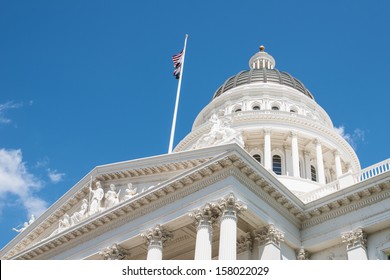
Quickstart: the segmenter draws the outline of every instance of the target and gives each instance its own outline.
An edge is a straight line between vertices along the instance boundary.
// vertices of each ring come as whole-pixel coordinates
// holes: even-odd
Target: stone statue
[[[230,127],[231,119],[224,118],[223,120],[219,119],[217,115],[213,114],[210,119],[210,122],[213,124],[210,130],[210,132],[202,136],[196,143],[192,148],[202,148],[215,145],[220,145],[235,142],[242,146],[244,145],[244,142],[241,133]]]
[[[88,203],[87,199],[83,199],[82,202],[82,204],[79,211],[76,211],[71,217],[71,226],[72,226],[80,222],[87,217]]]
[[[89,188],[92,195],[92,197],[90,203],[89,211],[89,215],[92,215],[101,211],[102,208],[101,203],[104,196],[104,191],[102,188],[100,181],[96,182],[96,189],[94,190],[92,190],[91,185]]]
[[[65,213],[63,217],[59,222],[58,233],[61,232],[70,227],[71,224],[70,217],[66,212],[66,215]]]
[[[127,187],[125,191],[126,194],[124,195],[123,200],[124,201],[128,200],[134,196],[135,194],[136,196],[137,191],[137,187],[134,187],[132,183],[128,183]]]
[[[28,222],[24,222],[22,227],[20,229],[14,228],[11,229],[19,233],[23,232],[29,225],[29,224]],[[18,228],[20,226],[19,224]]]
[[[119,199],[120,189],[117,194],[116,189],[116,188],[114,184],[110,184],[110,190],[107,191],[105,195],[105,205],[104,205],[106,209],[114,206],[119,203]]]
[[[28,223],[29,223],[30,226],[35,220],[35,216],[32,214]]]
[[[29,222],[24,222],[22,227],[20,229],[14,228],[11,229],[19,233],[22,232],[30,225],[35,221],[35,216],[32,214],[30,218]],[[18,227],[21,225],[17,226]]]

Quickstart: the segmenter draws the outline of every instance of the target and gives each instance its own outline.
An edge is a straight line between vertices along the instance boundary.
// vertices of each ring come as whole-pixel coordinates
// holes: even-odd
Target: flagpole
[[[168,153],[170,154],[172,153],[174,136],[175,132],[176,121],[177,115],[178,106],[180,95],[181,84],[184,68],[184,62],[186,50],[186,46],[187,42],[188,34],[186,34],[184,45],[182,61],[179,78],[177,92],[175,105],[173,119],[171,131],[169,146]]]

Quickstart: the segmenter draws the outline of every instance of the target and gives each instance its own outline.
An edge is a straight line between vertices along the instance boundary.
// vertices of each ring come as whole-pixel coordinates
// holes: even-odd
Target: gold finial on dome
[[[265,48],[262,44],[259,48],[261,52],[264,52]]]

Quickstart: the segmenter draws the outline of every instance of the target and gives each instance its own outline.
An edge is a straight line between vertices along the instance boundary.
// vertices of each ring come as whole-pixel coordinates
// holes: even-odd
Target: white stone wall
[[[335,246],[334,246],[321,251],[320,252],[312,253],[310,257],[311,260],[347,260],[346,244],[340,244]]]

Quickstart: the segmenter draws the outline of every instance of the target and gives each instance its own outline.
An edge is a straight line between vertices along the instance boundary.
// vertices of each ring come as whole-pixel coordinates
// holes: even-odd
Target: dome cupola
[[[299,195],[303,194],[337,181],[345,174],[360,171],[360,164],[355,152],[348,142],[336,131],[330,118],[324,109],[316,103],[310,91],[297,79],[288,73],[275,69],[275,60],[261,45],[260,50],[249,59],[249,70],[244,70],[229,78],[217,89],[211,101],[198,115],[193,125],[192,130],[175,148],[175,152],[235,143],[240,146],[295,193]]]

